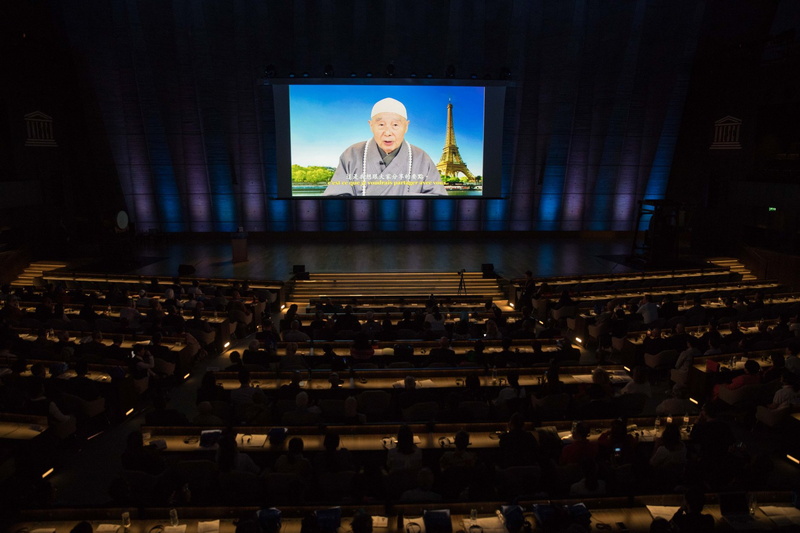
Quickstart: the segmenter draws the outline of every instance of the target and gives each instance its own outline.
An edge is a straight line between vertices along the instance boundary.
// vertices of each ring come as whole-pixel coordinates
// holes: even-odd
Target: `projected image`
[[[289,87],[292,196],[346,197],[369,196],[480,196],[483,192],[484,107],[485,88],[457,86],[293,85]]]

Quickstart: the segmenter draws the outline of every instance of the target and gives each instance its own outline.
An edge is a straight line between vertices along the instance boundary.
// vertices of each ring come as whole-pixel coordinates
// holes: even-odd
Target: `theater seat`
[[[720,386],[718,390],[718,398],[731,406],[741,406],[748,403],[753,403],[760,396],[762,385],[760,384],[750,384],[731,390],[724,386]]]
[[[787,406],[773,409],[763,406],[757,406],[755,417],[757,421],[771,428],[782,426],[788,419],[791,412],[791,408]]]

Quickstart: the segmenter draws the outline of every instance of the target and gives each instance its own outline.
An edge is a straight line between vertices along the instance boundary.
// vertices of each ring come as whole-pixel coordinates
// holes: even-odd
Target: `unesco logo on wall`
[[[722,150],[741,149],[740,138],[741,119],[730,116],[726,116],[714,122],[714,140],[709,149],[714,150]]]
[[[25,146],[50,147],[56,147],[58,146],[53,136],[53,118],[39,111],[34,111],[24,116],[27,133]]]

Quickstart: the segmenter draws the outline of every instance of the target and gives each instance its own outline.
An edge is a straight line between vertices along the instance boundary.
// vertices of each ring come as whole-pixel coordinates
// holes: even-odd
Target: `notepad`
[[[217,520],[207,521],[202,521],[198,522],[197,527],[198,533],[218,533],[220,526],[220,521],[218,518]]]
[[[793,524],[800,525],[800,510],[794,507],[784,506],[759,506],[760,510],[775,524],[780,527],[785,527]]]
[[[267,434],[245,434],[239,433],[236,437],[236,442],[242,447],[262,447],[265,445],[267,438]]]
[[[662,518],[666,520],[670,521],[680,507],[678,506],[665,506],[647,505],[648,510],[654,519],[657,518]]]

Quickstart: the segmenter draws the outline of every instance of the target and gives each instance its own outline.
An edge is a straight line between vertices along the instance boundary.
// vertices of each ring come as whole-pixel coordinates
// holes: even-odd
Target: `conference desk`
[[[347,371],[338,374],[344,381],[343,388],[356,391],[380,389],[402,389],[404,385],[404,378],[410,375],[416,379],[417,388],[428,389],[460,388],[465,386],[466,376],[477,375],[483,388],[496,387],[503,387],[507,385],[507,369],[499,370],[497,376],[487,375],[484,369],[462,369],[450,368],[439,371],[424,369],[413,369],[358,370],[354,372],[353,383],[349,384]],[[274,390],[290,382],[291,372],[284,372],[280,375],[270,372],[250,372],[251,385],[266,390]],[[571,367],[561,371],[560,380],[566,385],[592,384],[593,365],[582,368]],[[301,388],[313,390],[327,390],[331,388],[327,379],[330,371],[302,372],[303,379],[300,384]],[[519,384],[524,387],[536,386],[544,384],[545,367],[530,369],[519,369]],[[607,366],[612,385],[622,386],[633,380],[621,366]],[[217,383],[227,390],[239,388],[238,374],[231,372],[217,372]]]
[[[169,508],[149,508],[141,510],[124,508],[80,509],[34,509],[22,511],[17,522],[5,529],[9,533],[68,533],[80,520],[88,520],[98,533],[230,533],[235,531],[235,518],[254,508],[224,507],[177,507],[179,527],[170,527]],[[633,499],[623,498],[591,498],[551,501],[521,501],[526,521],[531,524],[532,531],[544,531],[531,512],[534,504],[563,506],[583,502],[591,514],[591,531],[622,532],[617,523],[622,523],[632,533],[647,533],[655,516],[671,516],[681,503],[681,495],[662,495],[638,496]],[[504,502],[459,502],[428,504],[403,504],[393,506],[389,514],[383,505],[341,506],[342,518],[338,533],[349,533],[352,518],[358,510],[372,515],[374,533],[404,533],[404,529],[398,526],[398,514],[402,514],[405,525],[409,522],[421,523],[424,510],[449,509],[453,532],[470,532],[470,526],[475,524],[470,517],[470,509],[475,509],[483,533],[507,533],[495,514]],[[791,493],[755,492],[758,505],[753,516],[755,521],[747,530],[796,531],[800,526],[800,510],[791,506]],[[302,517],[314,510],[327,508],[321,506],[281,507],[282,521],[281,533],[300,533]],[[704,512],[715,518],[717,531],[736,531],[722,519],[715,494],[709,494]],[[121,528],[122,512],[129,512],[131,523],[128,528]]]
[[[127,335],[122,338],[121,347],[125,349],[131,349],[136,345],[140,344],[147,345],[151,344],[150,337],[145,337],[137,339],[131,336]],[[180,352],[186,345],[181,337],[167,337],[161,344],[174,352]],[[18,333],[19,339],[30,342],[36,341],[38,337],[35,333]],[[101,340],[102,344],[108,347],[112,346],[113,342],[112,339],[116,334],[106,334],[106,337]],[[57,339],[51,337],[51,342],[56,342]],[[76,345],[80,348],[80,343]]]
[[[93,381],[100,383],[109,383],[112,379],[110,373],[100,370],[89,370],[85,376]],[[63,373],[53,379],[68,380],[77,376],[75,369],[68,369]],[[27,370],[20,373],[20,376],[25,377],[31,377],[32,375],[30,366],[28,366]]]
[[[575,299],[579,308],[586,308],[595,303],[619,299],[629,299],[640,298],[647,294],[651,295],[655,301],[667,295],[675,297],[679,294],[684,298],[691,299],[696,295],[713,291],[717,293],[731,293],[752,292],[760,290],[776,289],[780,287],[779,283],[765,282],[754,282],[756,283],[721,285],[723,286],[695,286],[691,285],[684,287],[658,287],[623,290],[615,292],[605,292],[588,295],[583,295]]]
[[[12,413],[0,413],[0,439],[21,440],[29,440],[42,434],[48,427],[47,417]]]
[[[303,439],[305,452],[322,451],[325,434],[328,430],[335,430],[340,436],[340,446],[353,451],[379,451],[392,448],[397,444],[394,440],[400,424],[297,426],[277,429],[286,429],[285,438],[272,443],[268,437],[270,429],[263,426],[253,427],[235,427],[237,444],[242,451],[256,453],[283,452],[289,439],[299,437]],[[506,425],[502,423],[479,423],[408,424],[415,436],[415,445],[424,450],[454,449],[454,435],[462,429],[470,433],[470,449],[493,449],[499,447],[500,436],[506,432]],[[222,428],[166,426],[145,426],[141,428],[147,444],[166,445],[166,451],[186,453],[193,452],[208,452],[216,450],[216,444],[206,447],[200,445],[200,437],[203,431],[214,431]],[[663,426],[656,427],[654,417],[629,419],[628,431],[641,443],[653,443],[663,430]],[[571,420],[549,422],[541,427],[526,426],[537,438],[543,432],[553,433],[565,444],[571,442]],[[593,420],[585,422],[590,426],[590,439],[596,439],[610,427],[612,420]],[[692,417],[681,428],[681,435],[684,440],[688,440],[692,425],[697,418]]]

